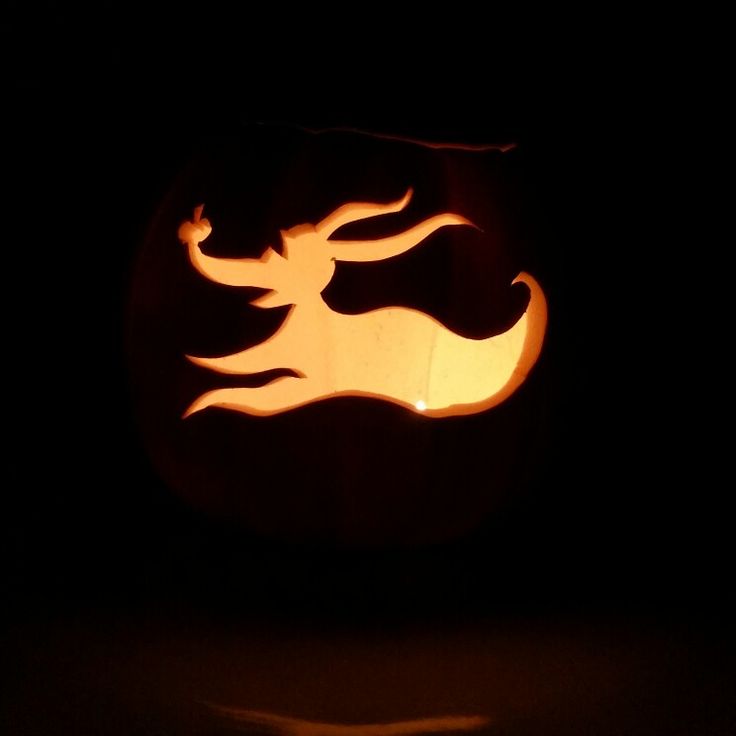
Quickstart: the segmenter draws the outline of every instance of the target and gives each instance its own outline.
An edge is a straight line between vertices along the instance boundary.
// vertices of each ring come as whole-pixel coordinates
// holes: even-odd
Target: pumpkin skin
[[[479,339],[507,331],[528,308],[529,289],[513,279],[531,264],[521,242],[515,152],[443,149],[349,133],[312,134],[263,126],[209,145],[191,160],[155,216],[140,253],[132,284],[128,345],[135,405],[143,437],[155,466],[168,485],[197,507],[243,523],[256,532],[289,540],[335,541],[347,544],[411,544],[450,538],[476,526],[514,490],[530,465],[538,416],[540,367],[501,405],[474,415],[430,418],[375,398],[340,396],[269,416],[254,416],[213,407],[182,418],[197,396],[218,388],[258,386],[292,373],[283,367],[251,376],[217,374],[187,360],[186,355],[223,356],[263,342],[277,331],[289,312],[289,304],[262,310],[250,303],[267,290],[226,286],[207,280],[193,268],[177,233],[199,204],[213,229],[202,250],[218,258],[260,258],[268,246],[280,253],[282,230],[317,222],[347,202],[389,202],[413,188],[411,201],[402,211],[345,225],[336,232],[344,240],[374,240],[402,231],[437,213],[452,212],[472,221],[477,228],[442,227],[412,250],[387,260],[361,263],[339,262],[322,296],[333,311],[351,316],[394,305],[422,311],[462,337]]]

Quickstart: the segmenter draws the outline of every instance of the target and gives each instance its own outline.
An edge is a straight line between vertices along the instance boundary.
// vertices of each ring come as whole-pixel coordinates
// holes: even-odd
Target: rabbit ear
[[[413,194],[413,189],[409,188],[401,199],[383,204],[362,202],[348,203],[338,208],[316,225],[316,231],[323,235],[326,239],[341,226],[357,221],[381,215],[394,213],[403,210],[409,202]]]
[[[412,228],[396,235],[371,241],[328,241],[333,256],[336,260],[360,262],[366,262],[382,260],[405,252],[419,244],[434,232],[442,227],[450,225],[467,225],[475,227],[473,223],[462,216],[450,213],[444,213],[427,219]]]

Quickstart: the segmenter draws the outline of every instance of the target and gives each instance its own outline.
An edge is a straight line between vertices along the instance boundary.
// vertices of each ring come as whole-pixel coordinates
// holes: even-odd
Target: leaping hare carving
[[[431,418],[482,412],[502,402],[521,385],[539,356],[546,328],[547,308],[543,291],[534,278],[523,271],[512,281],[525,283],[531,292],[527,310],[507,332],[480,340],[464,338],[421,311],[402,307],[389,307],[351,316],[333,311],[320,295],[334,275],[336,261],[366,262],[391,258],[416,246],[441,227],[474,225],[456,213],[438,214],[397,235],[370,241],[342,241],[329,238],[339,227],[351,222],[403,210],[412,196],[411,188],[401,200],[385,203],[345,203],[316,225],[304,224],[282,231],[283,255],[268,247],[260,259],[225,259],[204,254],[200,245],[213,231],[209,220],[201,218],[203,206],[195,207],[193,220],[182,223],[178,236],[186,246],[192,265],[209,280],[229,286],[269,288],[269,292],[250,303],[262,308],[293,305],[277,332],[260,344],[231,355],[210,358],[188,356],[192,362],[222,374],[251,374],[278,368],[290,369],[297,375],[282,377],[258,388],[221,388],[203,394],[185,411],[185,417],[211,406],[262,416],[280,413],[309,403],[339,396],[361,396],[385,400]]]

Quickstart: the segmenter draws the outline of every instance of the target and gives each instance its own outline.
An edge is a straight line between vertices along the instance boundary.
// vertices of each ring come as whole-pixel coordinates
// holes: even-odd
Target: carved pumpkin
[[[542,350],[547,314],[544,292],[521,250],[513,152],[490,146],[476,151],[346,133],[312,134],[261,127],[236,140],[221,141],[196,157],[179,179],[152,224],[138,262],[133,285],[130,343],[134,389],[141,427],[153,459],[166,482],[198,506],[241,520],[258,531],[291,539],[336,539],[351,543],[414,542],[449,537],[477,524],[514,485],[514,477],[527,462],[537,397],[526,381]]]

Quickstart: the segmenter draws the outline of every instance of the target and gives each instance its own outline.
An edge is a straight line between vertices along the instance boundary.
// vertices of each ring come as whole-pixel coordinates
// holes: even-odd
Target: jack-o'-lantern
[[[164,480],[197,506],[243,521],[257,531],[290,539],[338,540],[349,543],[408,543],[446,538],[474,526],[506,494],[529,459],[527,448],[535,420],[535,394],[526,381],[542,351],[548,318],[544,290],[525,262],[520,240],[512,153],[508,148],[447,146],[342,132],[315,134],[264,127],[207,147],[190,162],[156,215],[138,260],[133,286],[129,344],[136,404],[146,444]]]

